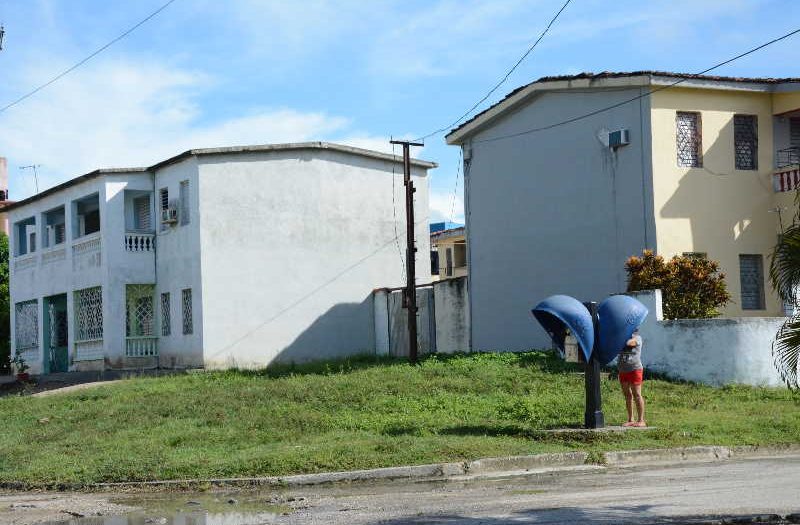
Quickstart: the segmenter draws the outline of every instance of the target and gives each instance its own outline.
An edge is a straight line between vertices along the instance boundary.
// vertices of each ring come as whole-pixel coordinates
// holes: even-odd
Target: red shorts
[[[622,383],[630,383],[634,385],[639,385],[643,383],[643,369],[638,369],[633,371],[627,372],[619,372],[619,381]]]

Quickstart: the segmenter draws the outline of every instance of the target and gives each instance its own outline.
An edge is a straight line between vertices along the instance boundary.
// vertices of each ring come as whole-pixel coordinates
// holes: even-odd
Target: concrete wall
[[[661,290],[629,294],[648,306],[650,314],[640,330],[643,340],[642,360],[645,368],[660,372],[675,378],[715,385],[735,383],[762,386],[779,386],[783,384],[773,362],[771,346],[776,334],[787,318],[781,317],[750,317],[664,321],[661,312]]]
[[[554,293],[567,293],[583,300],[596,300],[625,287],[624,261],[630,255],[655,246],[649,166],[650,151],[649,98],[571,124],[541,132],[490,142],[481,141],[553,123],[629,99],[640,94],[640,88],[609,91],[552,92],[541,96],[476,135],[464,146],[465,170],[465,191],[472,342],[473,350],[522,350],[549,345],[549,337],[531,318],[530,309],[539,301]],[[606,146],[608,131],[622,128],[630,130],[631,144],[614,151]]]
[[[199,183],[204,331],[204,358],[207,366],[261,366],[274,361],[302,361],[375,351],[374,320],[372,290],[381,286],[397,287],[404,282],[396,235],[403,235],[405,217],[401,164],[335,151],[297,151],[200,157],[199,162]],[[428,223],[424,218],[428,207],[428,187],[425,169],[414,167],[415,205],[418,212],[416,270],[418,283],[430,282]]]
[[[772,181],[774,155],[772,102],[770,93],[673,88],[655,93],[652,97],[652,142],[660,146],[653,149],[654,202],[658,253],[667,257],[686,252],[703,252],[719,262],[733,300],[723,311],[724,316],[782,316],[782,305],[766,281],[768,256],[776,241],[777,214],[770,212],[776,205]],[[701,112],[703,166],[698,168],[678,167],[676,147],[676,111]],[[766,306],[765,310],[741,310],[740,302],[739,254],[760,254],[764,255]],[[733,118],[736,113],[758,116],[758,170],[735,170]]]
[[[469,305],[469,286],[467,277],[459,277],[435,282],[432,288],[434,299],[436,353],[470,352]]]
[[[203,346],[206,329],[204,323],[204,291],[201,276],[201,229],[204,218],[200,212],[198,163],[196,158],[190,157],[180,162],[158,169],[155,174],[154,191],[156,210],[160,209],[159,190],[167,187],[170,201],[178,201],[180,182],[189,181],[190,217],[189,224],[178,223],[162,228],[160,222],[156,220],[157,242],[156,260],[157,276],[156,299],[159,319],[161,318],[161,294],[168,292],[170,296],[170,335],[164,337],[159,328],[159,359],[161,367],[198,367],[203,365]],[[191,334],[183,334],[182,323],[182,293],[184,289],[192,289],[192,319],[193,329]],[[242,193],[242,187],[231,187],[231,191]],[[223,305],[235,302],[233,298],[228,297]],[[216,199],[211,194],[208,199]],[[209,246],[212,251],[217,247]],[[225,286],[227,281],[219,284]]]

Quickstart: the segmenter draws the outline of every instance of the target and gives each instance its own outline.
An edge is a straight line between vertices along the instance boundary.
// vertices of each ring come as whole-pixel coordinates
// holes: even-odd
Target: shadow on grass
[[[522,425],[498,423],[494,425],[463,425],[442,429],[438,433],[444,435],[490,437],[510,437],[527,439],[543,443],[561,444],[570,446],[620,443],[626,439],[623,432],[601,432],[581,429],[579,425],[540,429],[529,428]],[[562,429],[571,430],[568,432],[556,432]]]

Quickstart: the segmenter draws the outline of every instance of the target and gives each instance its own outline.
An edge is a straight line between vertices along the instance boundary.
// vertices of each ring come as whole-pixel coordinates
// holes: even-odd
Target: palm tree
[[[800,389],[800,384],[798,380],[798,366],[800,362],[800,297],[798,293],[800,289],[800,216],[797,216],[790,226],[784,228],[772,253],[770,265],[770,278],[774,289],[785,304],[794,306],[792,314],[785,322],[776,335],[772,350],[775,365],[783,380],[790,389]],[[796,197],[796,202],[800,205],[800,192]]]

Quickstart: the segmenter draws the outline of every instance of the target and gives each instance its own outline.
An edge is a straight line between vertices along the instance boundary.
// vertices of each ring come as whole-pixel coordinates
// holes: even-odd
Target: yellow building
[[[466,276],[467,274],[467,258],[466,247],[465,228],[463,226],[431,233],[431,250],[437,252],[438,268],[438,272],[434,271],[437,268],[432,268],[432,276],[433,280],[445,279]]]
[[[733,301],[722,311],[725,316],[783,316],[784,309],[768,281],[769,256],[783,225],[793,221],[797,213],[793,191],[800,185],[800,79],[718,77],[650,71],[626,73],[606,72],[542,78],[513,90],[502,100],[447,134],[447,143],[461,147],[463,159],[467,260],[469,266],[472,349],[523,349],[548,342],[546,334],[530,323],[530,307],[551,294],[564,293],[586,300],[597,300],[626,289],[625,259],[648,248],[665,257],[681,254],[703,255],[720,262]]]
[[[783,224],[791,222],[797,214],[793,191],[798,183],[798,153],[800,149],[800,91],[785,92],[781,82],[738,79],[738,83],[710,80],[702,87],[664,89],[651,95],[652,173],[656,244],[661,255],[668,256],[685,253],[700,253],[720,262],[733,300],[725,310],[725,316],[778,316],[783,314],[783,306],[767,283],[768,258]]]

